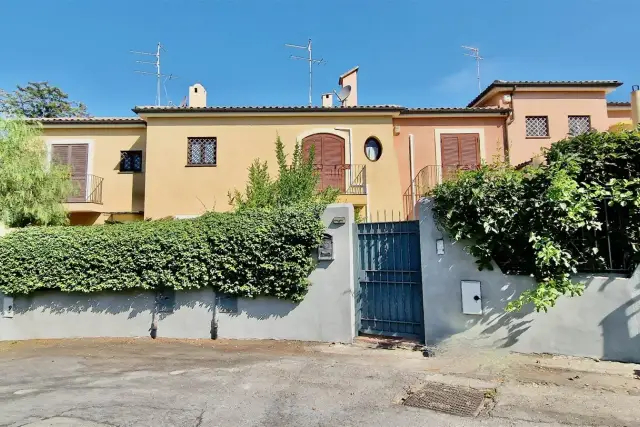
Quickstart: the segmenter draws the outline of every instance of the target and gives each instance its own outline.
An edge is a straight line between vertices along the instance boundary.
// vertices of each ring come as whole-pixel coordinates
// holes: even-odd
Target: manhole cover
[[[477,416],[484,402],[484,391],[469,388],[437,383],[429,383],[405,399],[404,405],[433,410],[459,416],[472,417]]]

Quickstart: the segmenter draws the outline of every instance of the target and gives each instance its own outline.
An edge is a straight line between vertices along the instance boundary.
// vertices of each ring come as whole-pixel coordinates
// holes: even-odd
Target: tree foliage
[[[25,87],[18,85],[15,91],[11,92],[5,92],[0,89],[0,112],[10,117],[21,116],[29,118],[83,117],[89,116],[85,105],[68,99],[68,95],[59,88],[51,85],[47,82],[29,82]]]
[[[476,171],[466,171],[436,187],[432,194],[435,202],[434,213],[438,222],[457,240],[468,240],[470,253],[476,257],[479,268],[491,268],[491,261],[495,260],[506,272],[532,274],[538,282],[536,288],[524,292],[519,299],[509,304],[507,310],[519,310],[525,303],[533,303],[537,310],[548,310],[561,295],[580,295],[584,287],[571,279],[581,266],[604,263],[593,240],[580,238],[602,228],[602,210],[606,203],[615,212],[628,218],[621,250],[628,252],[629,257],[637,262],[640,251],[640,135],[638,131],[617,132],[591,132],[557,142],[546,153],[546,165],[516,170],[505,164],[484,165]]]
[[[275,179],[270,176],[267,163],[256,159],[249,168],[248,181],[243,194],[238,190],[229,193],[230,203],[239,210],[268,208],[299,205],[315,205],[320,212],[329,204],[335,202],[339,194],[339,190],[334,188],[318,189],[320,177],[314,166],[314,156],[313,147],[307,158],[303,155],[300,143],[296,142],[291,158],[290,165],[284,149],[284,145],[278,135],[275,145],[278,175]]]
[[[36,123],[28,122],[20,118],[6,119],[0,118],[0,221],[10,227],[23,227],[29,225],[58,225],[66,223],[67,217],[63,202],[72,190],[68,167],[53,164],[48,166],[45,147],[41,137],[41,127]]]
[[[148,221],[85,227],[31,227],[11,233],[0,239],[0,291],[8,295],[27,294],[43,288],[69,292],[90,292],[164,288],[193,289],[211,286],[216,292],[245,297],[270,296],[299,302],[307,292],[309,275],[315,267],[312,254],[318,245],[324,229],[314,210],[296,207],[255,211],[209,213],[196,219]]]

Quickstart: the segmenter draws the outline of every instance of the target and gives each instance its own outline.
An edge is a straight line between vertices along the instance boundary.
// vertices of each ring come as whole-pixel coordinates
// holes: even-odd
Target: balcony
[[[323,190],[329,187],[339,188],[341,195],[367,195],[366,180],[366,169],[365,165],[346,164],[341,165],[316,165],[316,170],[320,177],[319,189]]]
[[[445,180],[455,178],[458,172],[466,170],[474,170],[479,167],[476,165],[428,165],[423,168],[417,173],[410,186],[406,190],[403,195],[404,212],[406,219],[411,220],[416,219],[414,210],[416,202],[428,193],[437,185]]]
[[[102,207],[102,192],[103,178],[90,174],[83,176],[74,176],[71,178],[73,185],[72,194],[66,199],[67,209],[71,212],[100,212]]]

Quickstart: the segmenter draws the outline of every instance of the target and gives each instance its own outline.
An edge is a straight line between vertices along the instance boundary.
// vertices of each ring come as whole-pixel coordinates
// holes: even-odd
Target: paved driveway
[[[395,403],[407,386],[421,382],[429,372],[420,353],[378,350],[345,353],[321,351],[316,347],[297,343],[233,342],[187,342],[140,340],[84,340],[0,343],[0,425],[23,426],[323,426],[522,426],[543,425],[500,418],[465,419],[403,406]]]

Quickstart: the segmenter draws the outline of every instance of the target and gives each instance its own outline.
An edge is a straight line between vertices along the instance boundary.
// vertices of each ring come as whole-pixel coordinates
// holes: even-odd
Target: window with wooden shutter
[[[320,188],[323,189],[330,186],[345,191],[345,171],[349,166],[344,164],[345,160],[345,141],[338,136],[330,134],[315,134],[304,138],[302,145],[303,156],[308,159],[312,147],[314,147],[314,164],[320,175]]]
[[[443,179],[455,175],[459,169],[474,169],[480,164],[479,141],[479,134],[441,134],[441,159]]]
[[[88,165],[88,144],[53,144],[51,151],[52,155],[51,157],[53,162],[64,165],[70,166],[71,178],[74,185],[74,190],[68,201],[73,202],[82,202],[86,200],[87,179]]]

